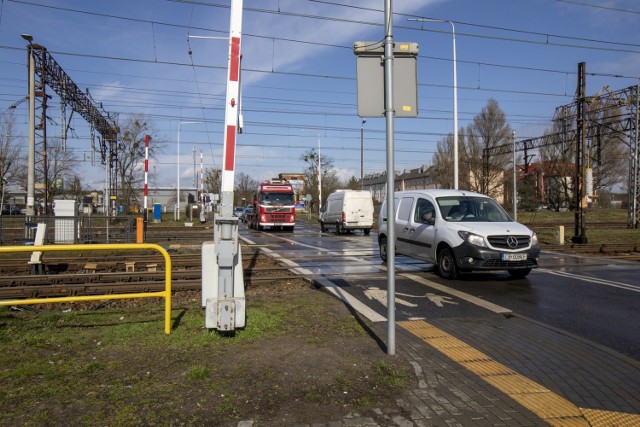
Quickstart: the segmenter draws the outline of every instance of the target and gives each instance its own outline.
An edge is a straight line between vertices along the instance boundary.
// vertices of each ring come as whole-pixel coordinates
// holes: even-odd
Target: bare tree
[[[437,144],[437,150],[433,157],[433,176],[438,187],[443,188],[454,188],[453,178],[454,180],[453,171],[453,158],[454,154],[453,143],[453,134],[449,134]]]
[[[16,141],[14,136],[15,122],[13,115],[9,114],[4,114],[0,116],[0,187],[3,195],[6,196],[5,186],[10,183],[15,183],[20,180],[20,171],[27,169],[20,166],[24,164],[21,157],[20,141]],[[3,199],[0,203],[1,205],[4,201]]]
[[[300,159],[308,165],[304,171],[304,179],[305,191],[312,196],[312,207],[317,206],[317,202],[319,198],[318,189],[318,169],[319,163],[322,173],[321,179],[322,187],[322,195],[324,199],[332,192],[336,190],[339,185],[338,179],[333,168],[333,161],[331,157],[319,155],[313,148],[302,154]]]
[[[206,168],[204,172],[204,179],[205,191],[215,194],[220,194],[221,190],[221,178],[222,174],[221,169],[217,168]]]
[[[146,135],[152,135],[152,142],[149,147],[149,156],[153,157],[164,148],[164,142],[154,135],[156,132],[153,125],[149,119],[140,114],[135,114],[126,119],[120,127],[120,138],[117,147],[117,174],[119,182],[118,185],[120,190],[119,199],[119,203],[123,205],[127,212],[134,206],[139,205],[136,194],[136,190],[142,188],[144,173],[145,139]]]
[[[488,170],[483,171],[483,151],[509,142],[512,137],[512,130],[506,120],[506,116],[499,106],[498,102],[490,98],[486,105],[467,128],[468,135],[464,146],[461,171],[462,188],[466,188],[475,191],[484,191],[488,195],[494,197],[500,196],[503,192],[503,179],[504,171],[511,160],[508,154],[490,156],[488,160]],[[486,184],[486,189],[482,185],[483,176]]]
[[[245,204],[251,204],[253,199],[253,195],[254,195],[259,184],[259,181],[253,178],[248,175],[243,173],[239,173],[236,178],[234,196],[235,200],[234,202],[236,206],[238,206]]]
[[[71,150],[66,150],[59,139],[54,139],[49,141],[47,151],[47,156],[48,192],[48,203],[52,203],[54,199],[66,193],[71,186],[72,179],[75,174],[78,163],[77,159]]]

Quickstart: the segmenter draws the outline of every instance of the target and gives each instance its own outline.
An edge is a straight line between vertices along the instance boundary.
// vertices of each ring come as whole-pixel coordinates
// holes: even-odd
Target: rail
[[[60,251],[125,250],[153,249],[159,252],[163,255],[166,264],[165,273],[165,287],[164,291],[121,294],[81,296],[62,297],[3,300],[0,301],[0,306],[27,305],[49,303],[74,302],[138,298],[146,298],[159,297],[164,298],[165,304],[165,334],[171,334],[171,259],[167,251],[160,246],[155,244],[142,243],[140,244],[96,244],[62,245],[20,246],[14,246],[0,247],[0,253],[41,251],[46,252]]]

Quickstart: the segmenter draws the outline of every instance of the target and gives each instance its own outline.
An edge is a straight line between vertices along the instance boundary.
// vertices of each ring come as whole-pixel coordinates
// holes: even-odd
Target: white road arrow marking
[[[458,302],[451,301],[451,297],[439,295],[431,293],[427,293],[426,295],[429,300],[439,307],[444,307],[444,304],[453,304],[457,306]]]
[[[376,300],[386,307],[387,307],[388,299],[387,292],[386,290],[382,290],[376,287],[372,287],[367,289],[364,293],[367,298],[371,300]],[[403,300],[395,297],[395,302],[402,305],[409,307],[417,307],[417,304],[414,304],[408,301]]]
[[[439,295],[432,293],[427,293],[423,295],[415,295],[396,293],[396,295],[413,298],[427,298],[437,306],[440,307],[444,307],[444,304],[453,304],[457,306],[458,302],[451,301],[451,297]],[[372,287],[363,292],[369,300],[376,300],[386,307],[388,302],[387,290],[382,290],[376,287]],[[397,304],[403,305],[409,307],[416,307],[418,305],[396,297],[395,300]]]

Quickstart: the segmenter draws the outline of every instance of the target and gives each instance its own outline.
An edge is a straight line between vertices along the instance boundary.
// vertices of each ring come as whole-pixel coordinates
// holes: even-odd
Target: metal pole
[[[318,133],[318,189],[319,195],[318,212],[319,216],[322,206],[322,185],[321,158],[321,146],[320,137]]]
[[[360,167],[361,171],[360,172],[361,189],[364,189],[363,172],[363,167],[364,161],[363,157],[364,139],[364,124],[366,123],[366,119],[363,119],[361,125],[360,136],[360,140],[361,144],[360,151],[361,156],[360,157]]]
[[[7,180],[3,177],[2,176],[0,184],[2,185],[2,194],[0,198],[0,215],[2,215],[2,213],[4,206],[4,202],[5,186],[7,182]],[[9,211],[10,215],[12,214],[11,209],[11,205],[9,205]],[[3,171],[3,175],[4,173],[6,171]]]
[[[513,152],[513,209],[514,221],[517,221],[517,194],[516,181],[517,177],[516,166],[516,148],[515,131],[512,132]]]
[[[449,20],[440,19],[418,18],[412,18],[408,21],[425,22],[439,22],[443,23],[446,22],[450,24],[452,28],[453,68],[453,124],[454,130],[453,135],[454,157],[453,161],[454,167],[454,189],[459,189],[459,162],[458,123],[458,108],[457,85],[457,56],[455,32],[455,26],[453,22]]]
[[[180,134],[182,122],[181,121],[178,125],[177,151],[177,161],[176,159],[177,167],[177,190],[176,211],[176,220],[179,221],[180,219]]]
[[[389,226],[387,227],[388,235],[387,274],[387,311],[388,333],[387,354],[395,356],[395,233],[394,220],[395,216],[394,201],[395,174],[394,169],[394,114],[393,91],[393,47],[392,24],[392,0],[385,0],[385,31],[384,54],[385,96],[386,135],[387,143],[387,217]]]
[[[31,42],[29,42],[28,49],[28,73],[29,79],[28,83],[29,109],[29,137],[27,169],[28,174],[27,179],[27,195],[26,216],[33,216],[35,213],[34,207],[35,203],[35,62],[33,55]]]
[[[148,162],[149,156],[149,144],[151,137],[147,134],[145,137],[145,162],[144,185],[144,197],[143,201],[144,211],[144,235],[146,240],[146,234],[148,222],[148,168],[149,160]]]
[[[176,220],[180,221],[180,143],[181,129],[181,125],[194,124],[199,124],[204,122],[194,121],[184,121],[178,123],[178,127],[177,150],[177,190],[176,213]],[[195,156],[194,161],[195,163]],[[194,167],[195,170],[195,164]]]

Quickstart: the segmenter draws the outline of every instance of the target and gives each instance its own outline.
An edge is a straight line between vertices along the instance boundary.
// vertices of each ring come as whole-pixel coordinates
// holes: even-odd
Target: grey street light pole
[[[28,34],[22,34],[21,37],[28,42],[28,81],[29,117],[29,131],[27,177],[27,189],[26,212],[27,217],[35,214],[34,204],[35,206],[35,61],[32,55],[32,47],[33,37]]]
[[[361,189],[364,189],[363,172],[363,166],[364,162],[363,158],[364,138],[364,124],[365,124],[367,120],[363,119],[361,124],[360,135],[360,140],[361,144],[360,151],[360,173]]]
[[[176,212],[176,220],[180,220],[180,144],[181,126],[189,124],[198,124],[203,123],[196,121],[187,121],[183,122],[179,122],[178,127],[177,150],[177,189]]]
[[[442,19],[418,18],[410,18],[409,21],[426,22],[439,22],[443,23],[446,22],[450,24],[452,29],[453,53],[453,95],[454,137],[454,189],[458,189],[459,185],[459,158],[458,154],[459,150],[458,145],[458,118],[457,85],[457,67],[456,48],[455,27],[453,21]]]
[[[320,215],[322,207],[322,181],[321,160],[321,147],[320,136],[318,132],[318,188],[319,197],[318,210],[318,214]]]

